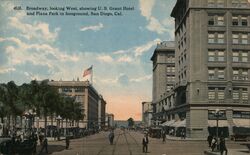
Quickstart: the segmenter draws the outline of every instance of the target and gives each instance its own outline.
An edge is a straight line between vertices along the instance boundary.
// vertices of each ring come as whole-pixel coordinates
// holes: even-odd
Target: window
[[[222,44],[223,42],[224,44],[224,34],[219,33],[218,36],[218,43]]]
[[[235,100],[239,100],[239,89],[233,89],[233,99]]]
[[[208,19],[209,17],[208,21],[208,25],[211,25],[209,26],[214,25],[215,25],[215,20],[214,16],[209,16]]]
[[[208,61],[212,61],[210,62],[215,61],[215,52],[213,51],[209,51],[208,54]]]
[[[219,51],[218,54],[218,61],[224,61],[225,60],[224,57],[224,51]]]
[[[208,43],[215,43],[215,34],[208,34]]]
[[[233,62],[239,62],[239,53],[240,52],[237,51],[233,52]]]
[[[249,119],[250,117],[250,111],[233,111],[233,118],[245,118]]]
[[[249,2],[248,0],[232,0],[232,5],[235,7],[247,7]]]
[[[171,69],[173,74],[174,72],[175,74],[175,67],[173,67]]]
[[[242,100],[248,100],[248,93],[247,89],[242,89]]]
[[[238,80],[239,78],[239,70],[233,70],[233,80]]]
[[[242,70],[242,80],[248,80],[248,70]]]
[[[224,17],[222,16],[218,16],[217,20],[218,18],[217,24],[221,26],[224,25]]]
[[[241,17],[241,25],[243,26],[247,26],[248,25],[247,18],[248,17]]]
[[[82,87],[76,87],[75,90],[75,92],[84,92],[84,88]]]
[[[211,120],[216,120],[217,118],[215,114],[215,110],[208,110],[208,119]],[[224,110],[222,111],[221,109],[219,112],[219,117],[218,118],[219,120],[223,120],[227,119],[226,115],[226,111]]]
[[[248,44],[248,35],[246,34],[242,34],[241,37],[242,40],[241,41],[242,44]]]
[[[239,0],[240,2],[241,7],[247,7],[248,5],[248,0]]]
[[[232,39],[233,37],[233,44],[238,44],[239,42],[239,34],[233,34]]]
[[[234,26],[238,26],[239,24],[238,16],[233,16],[232,19],[232,25]]]
[[[209,76],[208,77],[210,80],[215,79],[215,70],[213,69],[209,69],[208,72]]]
[[[171,72],[171,67],[167,67],[167,71],[168,73]]]
[[[241,54],[242,62],[248,62],[248,52],[242,52]]]
[[[213,7],[215,4],[215,0],[208,0],[208,5],[209,7]]]
[[[220,100],[224,100],[224,96],[225,92],[224,94],[224,89],[218,89],[218,99]]]
[[[225,78],[225,74],[224,69],[219,69],[218,72],[218,79],[224,79]]]
[[[213,88],[209,88],[208,93],[208,99],[211,100],[215,100],[215,89]]]
[[[224,0],[217,0],[217,7],[224,7]]]

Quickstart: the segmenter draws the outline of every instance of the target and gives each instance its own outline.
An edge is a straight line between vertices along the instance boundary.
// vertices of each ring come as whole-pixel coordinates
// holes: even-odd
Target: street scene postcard
[[[159,155],[250,155],[250,149],[250,0],[0,0],[0,155]]]

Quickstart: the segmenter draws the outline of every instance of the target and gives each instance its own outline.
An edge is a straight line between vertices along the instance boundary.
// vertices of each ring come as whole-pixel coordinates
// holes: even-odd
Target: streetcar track
[[[124,136],[127,144],[130,155],[132,155],[132,150],[131,152],[130,146],[128,142],[127,135],[126,137],[126,132],[124,132]]]

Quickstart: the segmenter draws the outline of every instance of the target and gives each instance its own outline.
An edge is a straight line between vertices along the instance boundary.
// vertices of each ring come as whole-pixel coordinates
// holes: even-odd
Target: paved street
[[[143,135],[139,132],[131,131],[124,131],[117,129],[115,133],[114,145],[110,145],[108,140],[108,136],[109,132],[101,132],[98,134],[93,135],[79,139],[71,140],[70,146],[70,150],[65,150],[65,141],[49,141],[49,154],[58,155],[143,155],[142,151],[142,147],[141,143]],[[170,155],[202,155],[204,151],[208,149],[206,141],[186,141],[172,140],[168,140],[163,144],[161,139],[149,138],[149,153],[144,154],[151,155],[165,155],[163,154]],[[249,154],[246,146],[246,142],[236,142],[227,142],[227,146],[229,150],[229,155],[240,155]],[[38,151],[40,149],[38,146]]]

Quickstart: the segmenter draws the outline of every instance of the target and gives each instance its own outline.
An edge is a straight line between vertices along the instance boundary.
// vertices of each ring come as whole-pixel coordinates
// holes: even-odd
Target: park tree
[[[130,117],[127,121],[128,121],[128,127],[130,128],[134,126],[134,119]]]

